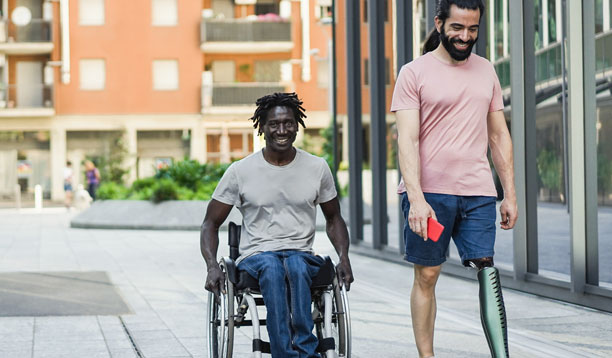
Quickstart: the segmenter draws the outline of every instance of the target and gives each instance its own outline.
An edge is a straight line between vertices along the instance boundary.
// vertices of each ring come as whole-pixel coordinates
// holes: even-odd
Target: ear
[[[434,19],[434,23],[435,27],[439,34],[440,32],[441,34],[441,30],[443,25],[443,21],[438,18],[438,16],[435,16]]]

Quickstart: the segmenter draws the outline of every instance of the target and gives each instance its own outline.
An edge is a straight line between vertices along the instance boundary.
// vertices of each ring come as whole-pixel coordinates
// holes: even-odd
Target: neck
[[[441,42],[438,46],[432,53],[437,58],[446,63],[454,65],[461,64],[465,63],[469,57],[464,60],[460,61],[458,61],[452,58]]]
[[[297,151],[294,147],[286,151],[282,152],[275,151],[270,149],[266,147],[263,150],[263,156],[266,161],[271,164],[277,166],[283,166],[291,163],[294,159],[296,155]]]

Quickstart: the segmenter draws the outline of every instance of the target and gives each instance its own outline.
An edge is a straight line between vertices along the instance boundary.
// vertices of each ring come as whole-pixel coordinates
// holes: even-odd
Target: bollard
[[[35,198],[35,209],[38,210],[42,210],[43,206],[43,202],[42,187],[39,183],[35,187],[34,200]]]
[[[15,197],[16,209],[19,210],[21,209],[21,188],[20,184],[15,184],[14,191]]]

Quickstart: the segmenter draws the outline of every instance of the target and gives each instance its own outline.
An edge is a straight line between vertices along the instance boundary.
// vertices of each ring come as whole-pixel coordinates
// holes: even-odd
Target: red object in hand
[[[430,217],[429,216],[427,223],[427,234],[428,238],[435,242],[437,242],[444,229],[444,226],[442,225],[434,219]]]

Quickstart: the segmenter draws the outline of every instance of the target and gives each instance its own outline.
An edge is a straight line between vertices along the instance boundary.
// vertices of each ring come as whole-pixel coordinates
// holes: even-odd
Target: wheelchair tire
[[[332,295],[332,329],[332,338],[334,338],[335,348],[335,356],[331,354],[329,355],[325,352],[321,352],[323,358],[349,358],[351,355],[350,318],[347,305],[348,303],[347,297],[343,297],[343,292],[338,283],[336,277],[334,280]],[[323,319],[318,319],[315,323],[315,327],[317,338],[321,341],[324,337],[323,333],[325,330],[325,323]],[[322,296],[319,303],[319,311],[322,315],[324,311],[324,304]]]
[[[233,284],[226,279],[226,294],[221,293],[218,301],[212,292],[209,292],[208,299],[209,306],[208,313],[208,349],[210,358],[231,358],[233,354],[234,326],[234,289]]]

